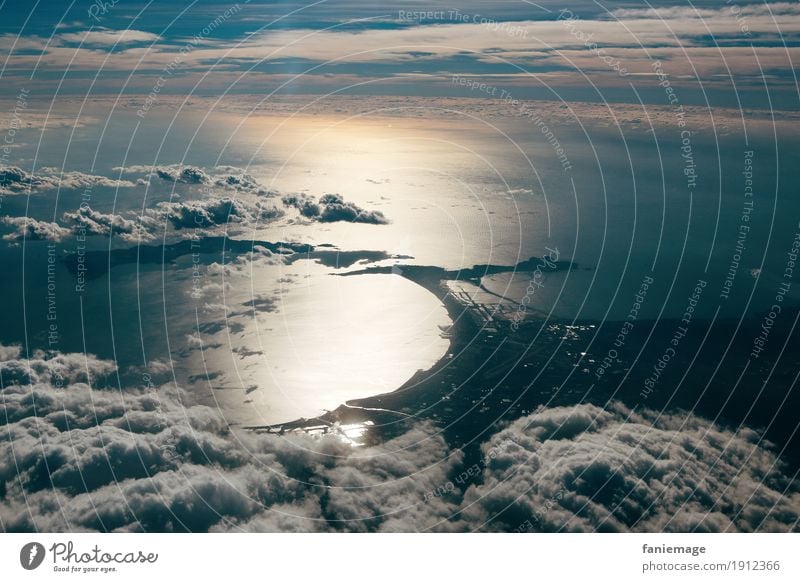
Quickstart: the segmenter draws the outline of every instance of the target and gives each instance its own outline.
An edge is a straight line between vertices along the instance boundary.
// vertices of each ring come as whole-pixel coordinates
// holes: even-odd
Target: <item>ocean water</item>
[[[0,290],[7,303],[1,315],[1,343],[95,354],[119,361],[120,375],[110,381],[122,386],[141,383],[142,370],[156,362],[160,379],[185,385],[189,396],[218,407],[232,424],[272,424],[317,415],[348,400],[391,391],[447,354],[447,315],[437,298],[397,274],[339,278],[340,272],[368,265],[430,265],[456,270],[479,264],[509,265],[556,250],[575,269],[544,275],[543,284],[530,295],[531,272],[521,271],[485,277],[486,289],[519,302],[528,293],[531,313],[564,320],[616,322],[627,316],[645,277],[653,280],[638,317],[645,319],[681,318],[699,281],[703,281],[703,297],[692,306],[697,320],[754,318],[773,304],[800,215],[792,143],[796,138],[764,131],[716,135],[712,127],[697,131],[690,139],[697,180],[689,187],[680,132],[668,126],[655,132],[641,127],[561,127],[558,134],[572,167],[566,172],[546,137],[522,124],[500,120],[491,126],[473,120],[417,117],[317,115],[289,119],[277,116],[154,112],[143,124],[128,110],[86,120],[80,127],[28,132],[17,145],[17,164],[27,169],[54,167],[124,178],[117,166],[187,164],[207,168],[228,165],[244,168],[270,190],[311,194],[339,193],[363,208],[384,212],[391,224],[310,223],[289,219],[251,229],[230,226],[229,236],[245,240],[332,245],[340,251],[382,251],[396,258],[366,258],[346,265],[324,264],[313,258],[286,263],[234,253],[119,266],[94,274],[82,292],[76,292],[74,277],[59,259],[55,272],[56,334],[48,315],[48,243],[34,242],[0,248],[0,261],[7,276],[0,279]],[[148,187],[94,189],[91,207],[106,212],[138,211],[164,201],[189,200],[200,195],[186,187],[152,179]],[[4,198],[3,213],[50,220],[80,205],[80,191],[57,192]],[[746,151],[750,151],[755,193],[743,248],[736,248],[743,221]],[[96,237],[87,244],[91,251],[125,246],[119,241]],[[74,240],[54,245],[58,259],[76,251]],[[720,296],[735,261],[729,296]],[[788,291],[786,303],[797,303],[797,288]],[[201,297],[192,297],[200,278]]]

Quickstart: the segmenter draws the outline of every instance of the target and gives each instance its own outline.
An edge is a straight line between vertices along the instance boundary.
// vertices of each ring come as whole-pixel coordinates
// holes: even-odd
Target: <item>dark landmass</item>
[[[181,257],[197,254],[201,257],[200,264],[207,264],[239,255],[259,251],[258,247],[262,247],[275,254],[281,255],[288,264],[300,260],[314,260],[326,266],[334,268],[348,268],[361,261],[372,262],[389,259],[406,259],[411,257],[400,255],[392,255],[383,251],[341,251],[331,245],[319,245],[316,249],[313,245],[299,243],[233,239],[224,237],[206,237],[194,240],[183,240],[175,243],[137,246],[128,248],[86,252],[83,256],[86,280],[92,280],[104,276],[114,267],[130,264],[169,266]],[[80,260],[77,253],[71,253],[62,259],[73,276],[78,276]]]
[[[688,410],[734,429],[743,425],[761,430],[779,453],[796,467],[800,459],[797,418],[800,400],[797,382],[800,365],[800,338],[790,332],[800,316],[797,308],[786,307],[770,333],[768,347],[756,358],[751,357],[754,339],[760,335],[763,313],[740,321],[694,320],[652,390],[645,390],[647,381],[653,378],[654,368],[681,324],[680,320],[637,321],[623,345],[614,347],[622,325],[621,321],[560,320],[528,310],[525,318],[516,323],[495,304],[482,305],[451,294],[446,282],[461,280],[480,286],[482,277],[507,272],[559,271],[579,268],[565,260],[542,267],[544,262],[534,257],[513,265],[480,265],[460,270],[414,265],[374,266],[336,274],[340,276],[399,275],[425,288],[443,303],[453,324],[448,331],[451,346],[444,358],[429,370],[420,371],[395,391],[349,402],[320,417],[274,426],[247,427],[276,433],[338,423],[375,422],[370,438],[389,438],[407,430],[411,423],[426,419],[440,426],[451,444],[462,448],[468,456],[478,454],[478,445],[503,425],[544,406],[570,406],[585,402],[603,406],[615,399],[629,406],[668,411]],[[257,251],[259,246],[283,257],[284,261],[314,260],[333,268],[346,268],[357,264],[404,258],[379,251],[340,251],[328,245],[235,240],[223,237],[86,253],[87,276],[98,277],[117,265],[137,263],[165,265],[197,252],[207,264],[223,257]],[[77,255],[64,258],[73,274],[77,274]]]
[[[384,266],[370,267],[362,270],[343,273],[338,276],[356,276],[368,274],[398,274],[423,287],[444,302],[448,295],[447,289],[440,284],[444,281],[467,281],[479,286],[482,277],[509,272],[531,272],[538,268],[544,272],[553,272],[578,268],[578,264],[567,261],[556,261],[549,264],[539,257],[532,257],[513,265],[478,265],[468,268],[456,270],[449,270],[434,266],[404,265],[388,267]]]
[[[393,255],[389,254],[384,251],[342,251],[328,245],[319,245],[316,249],[302,254],[296,254],[286,258],[289,263],[299,260],[313,260],[325,266],[338,269],[343,268],[349,268],[357,263],[364,262],[371,263],[391,259],[399,260],[406,259],[413,259],[413,257],[405,255]],[[328,247],[323,249],[323,246]]]
[[[573,406],[582,402],[604,406],[614,399],[632,408],[642,407],[662,411],[689,411],[736,430],[744,425],[758,429],[793,468],[800,466],[800,441],[797,434],[797,411],[800,407],[800,394],[797,383],[800,360],[800,338],[790,332],[800,316],[799,309],[786,310],[769,337],[774,349],[765,351],[757,358],[750,357],[754,339],[758,337],[763,316],[754,316],[742,321],[694,320],[652,389],[647,391],[646,382],[654,377],[654,368],[683,323],[679,319],[638,320],[622,346],[614,347],[623,321],[558,320],[531,313],[517,325],[488,306],[465,303],[449,293],[445,282],[459,279],[477,283],[481,276],[511,271],[530,271],[539,262],[534,258],[512,266],[482,265],[458,271],[423,266],[373,267],[338,275],[398,274],[428,289],[442,301],[453,323],[449,336],[452,344],[444,358],[429,370],[420,371],[394,392],[351,401],[320,417],[272,427],[282,431],[311,425],[373,421],[379,438],[390,438],[406,431],[412,423],[424,420],[436,422],[452,445],[463,449],[469,461],[478,461],[478,445],[505,424],[545,406]],[[577,268],[572,263],[559,263],[554,270]]]

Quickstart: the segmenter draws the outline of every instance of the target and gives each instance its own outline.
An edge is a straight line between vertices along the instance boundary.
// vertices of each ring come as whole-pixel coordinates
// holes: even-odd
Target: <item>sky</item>
[[[39,95],[84,93],[88,86],[93,94],[176,94],[353,92],[374,94],[470,96],[452,82],[453,74],[509,88],[518,97],[635,101],[634,86],[646,102],[664,98],[652,81],[657,75],[653,63],[660,62],[673,84],[684,86],[684,103],[744,106],[783,109],[796,109],[796,77],[792,63],[798,58],[799,6],[796,2],[748,3],[723,0],[696,2],[576,2],[570,3],[514,1],[458,3],[424,2],[375,3],[332,1],[308,3],[251,1],[237,3],[195,2],[40,2],[0,2],[0,47],[7,56],[2,67],[3,93],[11,95],[20,83]]]

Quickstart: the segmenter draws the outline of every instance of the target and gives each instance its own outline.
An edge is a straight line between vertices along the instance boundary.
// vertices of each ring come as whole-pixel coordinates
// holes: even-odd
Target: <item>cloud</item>
[[[459,452],[447,459],[448,448],[443,438],[423,424],[382,445],[358,452],[334,436],[315,439],[295,434],[282,437],[238,433],[234,436],[218,411],[201,405],[185,405],[189,395],[169,385],[149,389],[132,387],[124,391],[94,388],[81,380],[61,388],[43,382],[41,377],[17,382],[11,377],[3,384],[2,393],[7,414],[0,417],[3,437],[0,441],[0,481],[5,484],[0,497],[0,523],[5,531],[66,530],[171,531],[281,530],[312,531],[335,529],[353,531],[406,529],[415,523],[433,524],[454,509],[443,503],[435,512],[420,503],[418,492],[443,480],[461,459]],[[79,361],[83,356],[73,354],[56,357]],[[18,349],[6,350],[11,358],[19,356]],[[390,509],[409,509],[401,516]]]
[[[7,225],[14,226],[16,230],[3,236],[3,240],[15,242],[22,241],[45,241],[58,242],[70,234],[69,230],[60,226],[56,223],[40,221],[29,217],[3,217],[2,222]]]
[[[241,201],[227,197],[216,200],[212,200],[189,202],[176,202],[160,203],[159,208],[176,229],[191,228],[207,228],[232,223],[241,222],[248,219],[251,215],[245,204]]]
[[[382,212],[364,210],[353,203],[345,201],[340,194],[325,194],[317,201],[314,197],[304,193],[285,194],[281,199],[285,206],[296,208],[303,217],[322,222],[332,222],[345,221],[349,222],[382,225],[389,224],[388,220]]]
[[[735,9],[729,6],[721,8],[704,8],[681,6],[672,6],[644,8],[621,8],[610,11],[610,16],[619,19],[637,19],[641,18],[663,20],[708,19],[739,15],[740,17],[753,16],[781,16],[800,15],[800,7],[796,3],[782,2],[760,3],[735,5]]]
[[[316,218],[320,215],[321,209],[315,198],[309,195],[302,193],[293,193],[285,195],[281,198],[282,202],[287,206],[297,209],[301,215],[307,218]]]
[[[654,411],[633,411],[617,403],[604,409],[588,404],[571,407],[545,409],[518,420],[492,437],[482,450],[500,451],[488,462],[480,484],[472,485],[464,495],[462,518],[478,529],[492,531],[522,530],[541,531],[789,531],[796,528],[800,512],[800,488],[780,471],[781,466],[773,452],[763,446],[757,433],[745,427],[733,432],[690,414],[659,414]]]
[[[260,295],[256,295],[241,305],[250,308],[254,311],[261,312],[273,312],[277,310],[278,299],[274,296]]]
[[[421,493],[435,488],[446,480],[464,459],[461,451],[451,451],[442,437],[434,432],[432,426],[422,423],[411,430],[379,447],[355,453],[344,462],[338,463],[323,474],[324,481],[331,487],[325,513],[336,520],[332,528],[360,532],[374,531],[387,532],[402,532],[421,531],[429,528],[449,530],[448,518],[454,514],[457,507],[454,503],[443,498],[427,503],[421,502]]]
[[[351,202],[347,202],[338,194],[326,194],[320,198],[320,203],[323,208],[322,213],[319,218],[320,222],[330,222],[343,221],[382,225],[388,224],[388,221],[382,212],[376,211],[368,211],[360,208]]]
[[[279,219],[285,216],[285,211],[273,205],[263,203],[259,201],[256,205],[254,213],[256,220],[260,222],[271,222]]]
[[[5,167],[0,170],[0,187],[10,190],[23,189],[21,188],[26,187],[25,183],[28,182],[32,188],[33,186],[32,182],[33,177],[23,170],[17,167]]]
[[[572,67],[559,56],[560,51],[584,47],[583,42],[571,34],[562,20],[535,20],[491,23],[441,23],[391,29],[373,28],[358,31],[301,29],[273,31],[252,37],[234,47],[224,47],[226,57],[243,63],[291,58],[304,59],[310,62],[385,63],[393,64],[431,62],[470,57],[489,65],[509,61],[526,67],[535,66],[540,58],[548,64],[558,62],[561,67]],[[576,21],[577,29],[600,46],[622,48],[637,47],[631,52],[638,60],[649,61],[648,52],[651,48],[672,47],[688,51],[682,58],[693,61],[692,48],[708,45],[708,37],[742,36],[741,23],[729,7],[699,13],[701,17],[685,18],[676,13],[681,23],[677,28],[672,20],[664,20],[645,12],[621,12],[625,17],[585,17]],[[783,46],[783,39],[800,33],[800,24],[786,17],[779,25],[768,12],[762,10],[746,16],[750,33],[775,43],[775,47],[747,47],[757,52],[759,58],[773,48],[784,51],[784,68],[791,67]],[[504,26],[513,27],[513,33],[504,32]]]
[[[190,166],[188,167],[159,167],[155,168],[155,174],[163,180],[176,183],[197,184],[205,184],[210,182],[210,178],[202,169]]]
[[[149,241],[155,239],[159,229],[164,229],[164,219],[177,230],[190,229],[208,229],[235,224],[254,227],[279,220],[286,215],[287,211],[266,200],[278,194],[261,186],[255,178],[232,166],[220,166],[212,173],[207,173],[204,169],[192,166],[131,166],[123,169],[119,167],[114,170],[126,173],[141,173],[147,177],[156,176],[168,181],[192,186],[203,185],[241,193],[243,198],[224,196],[219,198],[174,202],[163,202],[139,215],[129,211],[127,215],[104,213],[85,205],[73,212],[65,212],[62,216],[63,224],[42,222],[31,218],[13,217],[2,219],[5,223],[17,227],[16,232],[8,234],[3,239],[15,242],[22,239],[59,241],[70,234],[109,236],[113,235],[126,242]],[[77,172],[69,172],[57,175],[57,168],[42,168],[41,173],[33,175],[17,167],[0,168],[0,192],[17,193],[63,188],[85,189],[96,186],[113,187],[133,187],[147,184],[146,180],[119,180]]]
[[[35,350],[29,358],[22,358],[22,349],[18,346],[9,346],[0,351],[0,376],[3,382],[3,386],[43,384],[63,386],[75,382],[87,382],[94,378],[104,377],[116,371],[116,365],[111,362],[99,359],[91,354],[62,354],[58,352]]]
[[[166,378],[173,373],[173,363],[170,361],[166,361],[159,359],[153,359],[148,361],[146,365],[138,366],[129,366],[127,370],[127,374],[137,375],[140,377],[146,377],[152,381],[155,378]]]
[[[114,364],[88,355],[35,352],[28,361],[17,346],[0,347],[4,412],[0,417],[0,527],[6,531],[402,531],[722,531],[785,531],[797,528],[800,497],[797,484],[781,472],[781,463],[753,430],[730,431],[691,414],[660,414],[654,411],[633,411],[617,403],[604,409],[588,404],[539,410],[498,430],[481,447],[482,459],[467,461],[463,451],[452,448],[433,425],[420,421],[382,444],[353,448],[334,434],[317,438],[291,433],[280,436],[233,430],[217,409],[193,403],[190,394],[172,385],[129,386],[124,390],[97,387],[97,378],[114,372]]]
[[[669,6],[653,9],[625,8],[603,13],[594,6],[574,7],[578,34],[572,33],[564,25],[566,18],[556,10],[551,18],[535,20],[513,20],[504,12],[495,20],[481,21],[483,10],[459,13],[467,22],[451,17],[437,21],[403,22],[388,27],[385,19],[362,23],[363,27],[337,27],[320,31],[309,23],[297,23],[298,27],[264,31],[241,38],[207,39],[185,54],[179,52],[184,46],[168,38],[156,42],[152,49],[127,45],[111,52],[109,43],[120,41],[150,42],[131,33],[126,39],[114,31],[97,31],[98,44],[79,48],[36,36],[0,35],[0,46],[18,44],[13,60],[18,70],[69,70],[74,76],[64,81],[76,91],[87,71],[162,71],[178,58],[182,71],[170,81],[170,90],[190,89],[211,63],[217,63],[213,88],[220,91],[240,77],[241,69],[260,68],[253,81],[261,88],[289,81],[317,88],[379,78],[393,84],[419,85],[420,76],[407,73],[431,74],[426,79],[447,80],[451,73],[464,71],[464,63],[473,62],[475,74],[491,75],[508,72],[508,65],[523,67],[526,73],[546,76],[548,84],[571,85],[585,80],[571,73],[576,67],[592,73],[592,82],[602,86],[628,85],[586,47],[585,38],[603,48],[605,57],[622,60],[621,65],[630,72],[647,73],[656,50],[675,55],[669,67],[671,76],[691,75],[690,79],[675,78],[675,82],[723,83],[731,76],[741,83],[764,85],[761,71],[751,72],[760,61],[767,73],[792,81],[793,63],[798,59],[800,31],[796,5],[784,2],[699,7]],[[284,71],[286,59],[307,62],[310,74],[301,80]],[[157,79],[157,74],[146,76],[128,87],[131,93],[148,94]],[[67,37],[71,43],[80,41],[80,34]],[[708,49],[715,51],[714,59],[705,54]],[[739,47],[748,51],[729,51]]]
[[[52,222],[44,222],[26,217],[2,217],[2,223],[16,227],[16,231],[3,236],[4,240],[15,242],[23,240],[40,240],[59,241],[72,234],[87,236],[114,236],[125,242],[145,242],[154,240],[159,231],[164,229],[164,219],[178,231],[185,229],[209,229],[236,224],[256,226],[278,220],[287,214],[284,210],[261,201],[252,204],[228,197],[212,200],[181,202],[163,202],[154,209],[147,209],[141,216],[129,211],[127,218],[121,214],[103,213],[85,205],[74,212],[66,212],[61,216],[65,226]],[[257,246],[254,250],[259,255],[272,255],[266,248]]]
[[[73,232],[91,235],[100,235],[110,237],[113,233],[126,242],[146,241],[154,238],[154,234],[148,230],[148,222],[145,218],[145,223],[125,218],[118,214],[107,214],[94,210],[87,206],[83,206],[74,213],[64,213],[63,220],[71,226]]]
[[[85,205],[74,212],[65,212],[62,216],[63,226],[53,222],[44,222],[26,217],[2,217],[2,223],[16,227],[15,232],[4,235],[3,240],[16,242],[24,239],[58,241],[72,234],[87,236],[114,236],[125,242],[148,242],[154,240],[159,230],[164,228],[164,220],[168,221],[176,230],[191,229],[212,229],[237,223],[255,226],[276,221],[285,216],[285,210],[259,200],[254,204],[228,197],[199,201],[161,203],[154,209],[148,209],[141,215],[128,211],[129,218],[119,214],[103,213]],[[267,251],[262,246],[256,252]]]
[[[125,180],[118,180],[82,172],[61,172],[56,168],[41,168],[39,174],[34,175],[18,167],[0,167],[0,187],[12,193],[22,193],[30,191],[42,191],[60,188],[69,189],[82,189],[94,187],[123,188],[136,187],[136,183]]]
[[[272,196],[276,193],[265,188],[251,175],[240,168],[232,166],[218,166],[212,169],[205,169],[194,166],[184,166],[175,164],[156,166],[132,165],[124,167],[115,167],[114,170],[126,173],[138,173],[148,177],[155,176],[167,182],[194,185],[214,185],[218,187],[239,192],[246,192],[266,196]]]
[[[223,173],[214,173],[214,183],[218,186],[242,192],[248,192],[265,196],[274,196],[278,194],[275,191],[267,189],[260,185],[256,179],[242,170],[238,168],[227,166],[217,167],[217,171],[223,171]]]
[[[160,40],[160,35],[132,29],[118,30],[113,30],[101,28],[88,31],[69,33],[64,33],[57,35],[56,41],[62,41],[70,43],[82,43],[86,45],[114,46],[135,43],[151,43]]]
[[[191,334],[186,334],[185,339],[187,346],[191,349],[197,349],[203,347],[203,342],[198,332]]]

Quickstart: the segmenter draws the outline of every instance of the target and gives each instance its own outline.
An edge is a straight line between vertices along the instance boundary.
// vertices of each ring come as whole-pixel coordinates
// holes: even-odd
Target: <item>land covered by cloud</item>
[[[335,437],[278,436],[233,432],[216,410],[192,403],[190,395],[170,384],[126,389],[101,388],[116,366],[88,355],[38,352],[25,359],[17,346],[0,348],[4,416],[0,457],[0,528],[5,531],[188,531],[510,531],[653,531],[796,531],[800,498],[797,484],[785,475],[776,454],[750,429],[729,431],[691,414],[636,413],[617,403],[605,409],[590,405],[539,410],[500,429],[482,446],[483,457],[474,471],[431,424],[420,422],[404,434],[377,446],[354,449]]]
[[[60,177],[53,175],[32,175],[17,167],[0,169],[0,187],[15,193],[42,191],[60,187],[81,188],[94,186],[151,188],[150,180],[154,179],[190,188],[184,195],[171,195],[174,200],[161,202],[140,212],[106,213],[93,208],[85,201],[74,211],[64,212],[58,221],[47,221],[26,217],[5,216],[1,218],[3,224],[13,227],[14,231],[4,235],[3,239],[12,242],[43,240],[58,242],[71,235],[114,237],[125,242],[149,242],[160,236],[174,238],[197,236],[196,231],[201,230],[210,235],[226,234],[236,227],[251,229],[284,219],[305,222],[348,222],[381,225],[389,222],[382,212],[364,209],[336,194],[326,194],[318,199],[305,193],[282,195],[264,187],[253,177],[237,168],[222,165],[211,172],[195,166],[132,166],[125,168],[115,168],[117,172],[140,175],[135,182],[73,172],[65,173]],[[202,186],[202,191],[191,190]]]
[[[586,404],[573,407],[546,409],[515,422],[497,434],[483,447],[485,451],[501,442],[513,442],[490,460],[480,483],[470,487],[463,498],[464,519],[490,531],[521,528],[540,531],[797,531],[800,514],[800,485],[781,471],[782,465],[757,432],[744,427],[731,431],[688,413],[635,412],[618,403],[604,409]]]

